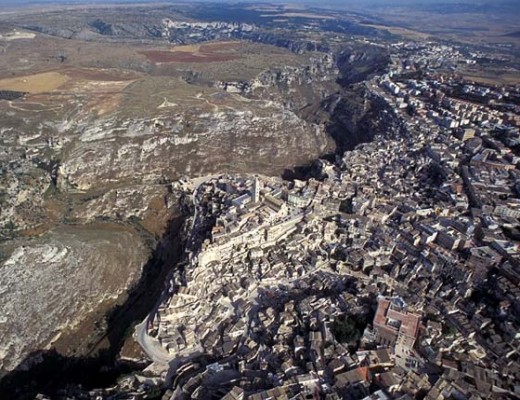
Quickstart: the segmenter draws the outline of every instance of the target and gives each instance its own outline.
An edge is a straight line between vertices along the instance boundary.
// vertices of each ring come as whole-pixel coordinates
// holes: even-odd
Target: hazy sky
[[[516,4],[520,0],[302,0],[297,1],[285,0],[266,0],[257,2],[268,3],[276,3],[299,4],[303,3],[320,5],[327,4],[341,5],[356,4],[383,4],[387,5],[414,4],[433,4],[438,3],[442,4],[453,3],[480,4],[492,4],[503,3]],[[0,0],[0,5],[8,3],[97,3],[136,3],[159,2],[166,2],[177,3],[182,2],[186,3],[195,2],[194,0],[175,0],[171,1],[163,0]],[[195,0],[198,2],[206,1],[234,3],[246,2],[254,4],[255,0]]]
[[[494,7],[502,5],[506,5],[520,11],[520,0],[291,0],[264,0],[263,2],[293,4],[303,4],[329,8],[330,7],[343,8],[351,6],[359,7],[382,6],[433,6],[436,4],[465,4],[475,6],[489,5]],[[161,0],[0,0],[0,8],[4,5],[20,5],[60,3],[61,4],[76,4],[80,3],[87,4],[100,3],[98,4],[117,3],[145,3],[149,2],[162,3],[191,3],[205,1],[205,0],[175,0],[171,1]],[[241,2],[254,3],[254,0],[206,0],[216,2],[239,3]]]

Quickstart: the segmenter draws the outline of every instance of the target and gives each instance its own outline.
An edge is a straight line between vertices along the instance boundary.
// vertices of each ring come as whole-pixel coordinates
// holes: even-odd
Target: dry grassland
[[[310,13],[296,13],[292,12],[292,13],[267,14],[261,15],[263,17],[275,17],[296,18],[317,19],[328,20],[332,20],[337,19],[336,17],[329,15],[318,14]]]
[[[474,82],[479,83],[493,85],[516,85],[520,80],[520,72],[512,73],[514,72],[509,73],[499,74],[492,74],[483,72],[481,73],[463,73],[462,75],[465,80]]]
[[[370,27],[381,30],[386,30],[392,34],[404,37],[409,39],[416,40],[424,40],[432,37],[428,34],[414,30],[411,30],[406,28],[386,26],[385,25],[365,24],[361,24],[364,26]]]
[[[31,75],[13,78],[0,79],[0,89],[5,90],[9,90],[29,93],[34,94],[50,92],[58,88],[70,80],[70,79],[67,75],[57,72],[47,72]]]
[[[218,42],[199,45],[175,46],[168,51],[156,50],[143,51],[141,54],[145,55],[149,60],[158,63],[180,62],[193,63],[224,62],[234,60],[241,57],[233,53],[233,51],[241,47],[243,43],[234,41],[235,42]]]

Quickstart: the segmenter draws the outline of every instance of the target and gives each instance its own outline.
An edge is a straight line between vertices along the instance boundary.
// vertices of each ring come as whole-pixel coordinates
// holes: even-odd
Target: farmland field
[[[234,54],[233,50],[240,48],[243,45],[239,42],[220,42],[201,45],[178,46],[174,47],[169,51],[155,50],[145,51],[141,52],[151,61],[158,63],[179,62],[196,63],[219,62],[230,61],[241,58],[238,54]]]
[[[13,78],[8,78],[0,80],[0,89],[5,90],[9,90],[22,92],[26,92],[34,94],[48,92],[55,90],[64,84],[70,79],[67,75],[57,72],[51,71],[53,72],[47,72],[31,75]]]

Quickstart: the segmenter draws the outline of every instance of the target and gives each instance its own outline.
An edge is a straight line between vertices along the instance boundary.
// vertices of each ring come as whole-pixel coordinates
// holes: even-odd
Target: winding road
[[[168,364],[174,357],[165,349],[161,345],[158,340],[148,335],[147,330],[148,322],[152,320],[157,311],[158,306],[159,306],[168,290],[165,290],[154,308],[139,325],[137,325],[133,336],[138,343],[151,360],[157,363],[164,364]],[[221,176],[221,174],[217,175],[210,175],[197,178],[190,180],[193,186],[192,197],[192,201],[195,209],[191,227],[190,230],[190,239],[188,243],[192,242],[192,236],[197,218],[198,209],[197,192],[200,186],[210,180]]]

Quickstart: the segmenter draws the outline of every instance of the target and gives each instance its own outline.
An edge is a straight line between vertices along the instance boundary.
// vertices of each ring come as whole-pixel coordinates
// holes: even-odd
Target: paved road
[[[149,320],[152,320],[157,310],[155,306],[153,311],[146,317],[142,323],[136,326],[134,334],[134,337],[144,351],[154,362],[163,363],[169,363],[174,357],[165,349],[161,346],[158,340],[149,336],[146,328]],[[197,214],[198,210],[197,191],[200,186],[210,180],[218,177],[222,175],[210,175],[201,177],[192,180],[193,187],[192,196],[192,200],[195,207],[195,211],[190,232],[190,243],[192,239],[191,236],[198,216]]]
[[[148,321],[151,316],[149,314],[141,324],[137,325],[135,330],[134,337],[139,344],[143,350],[154,362],[163,363],[169,363],[172,357],[169,352],[164,349],[157,340],[151,337],[147,333],[146,326]]]

